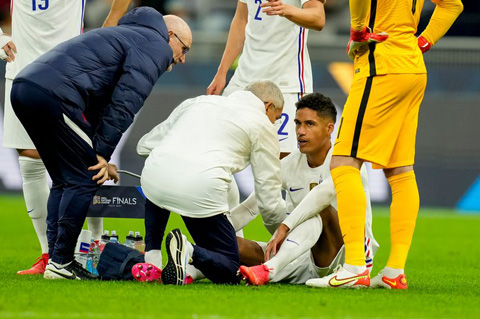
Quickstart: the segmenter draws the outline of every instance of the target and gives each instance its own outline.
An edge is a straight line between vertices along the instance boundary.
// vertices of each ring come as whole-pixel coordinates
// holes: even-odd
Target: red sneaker
[[[133,266],[131,271],[134,278],[138,281],[145,282],[149,282],[156,281],[161,282],[161,274],[162,270],[152,264],[144,263],[138,263]]]
[[[268,284],[269,280],[269,276],[270,270],[265,264],[261,264],[261,265],[249,267],[244,266],[240,266],[239,273],[247,283],[247,285],[252,285],[259,286]]]
[[[383,275],[383,273],[379,273],[378,275],[373,278],[372,278],[370,287],[375,288],[399,289],[401,290],[408,289],[406,274],[401,274],[398,276],[394,278],[389,278]]]
[[[48,253],[44,253],[41,257],[37,258],[36,262],[34,263],[30,269],[19,271],[16,273],[19,275],[43,275],[45,271],[45,268],[48,262],[48,257],[49,259]]]

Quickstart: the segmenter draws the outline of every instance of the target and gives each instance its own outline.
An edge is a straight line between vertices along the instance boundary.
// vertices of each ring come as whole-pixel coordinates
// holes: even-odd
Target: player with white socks
[[[60,43],[81,34],[83,30],[84,1],[59,0],[52,2],[39,1],[35,2],[24,0],[12,1],[11,7],[12,17],[12,35],[11,39],[0,30],[0,57],[8,62],[6,69],[4,130],[3,143],[4,147],[17,149],[19,156],[19,162],[23,183],[23,192],[28,213],[32,220],[42,251],[42,255],[30,269],[18,272],[18,274],[43,274],[48,260],[48,246],[46,232],[47,201],[49,193],[45,168],[33,144],[13,111],[10,100],[10,93],[13,79],[24,67],[41,55]],[[89,226],[94,228],[94,238],[100,238],[102,230],[102,219],[89,220]]]
[[[281,168],[283,187],[286,192],[287,209],[291,212],[277,230],[268,245],[245,240],[238,239],[242,263],[259,266],[249,267],[241,266],[239,271],[251,285],[261,285],[271,282],[303,283],[312,278],[318,278],[332,273],[337,266],[344,262],[343,242],[335,209],[336,205],[335,190],[329,171],[332,149],[330,136],[333,130],[336,117],[336,110],[330,99],[318,93],[314,93],[304,97],[298,102],[295,122],[300,149],[283,159]],[[236,229],[243,227],[258,214],[253,197],[249,198],[232,212],[232,219]],[[365,226],[366,246],[366,261],[371,266],[373,262],[373,253],[378,247],[371,230],[371,210],[370,205],[367,210],[367,222]],[[366,169],[362,170],[362,179],[367,187]],[[263,259],[264,251],[266,262],[258,265]],[[369,198],[368,187],[365,195]],[[266,220],[269,216],[261,216]]]

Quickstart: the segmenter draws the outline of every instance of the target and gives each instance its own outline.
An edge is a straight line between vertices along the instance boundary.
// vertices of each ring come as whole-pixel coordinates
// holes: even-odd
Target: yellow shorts
[[[374,168],[392,168],[413,165],[415,154],[415,143],[419,109],[425,92],[427,78],[426,74],[390,74],[358,79],[354,81],[343,112],[336,140],[334,146],[333,155],[354,157],[372,163]]]

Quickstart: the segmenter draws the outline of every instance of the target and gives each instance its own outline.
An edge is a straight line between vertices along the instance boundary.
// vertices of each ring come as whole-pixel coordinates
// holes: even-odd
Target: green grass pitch
[[[177,287],[133,282],[92,282],[48,281],[39,276],[17,276],[16,271],[30,265],[39,254],[39,248],[21,196],[0,196],[0,220],[2,226],[0,240],[0,318],[193,318],[280,318],[372,318],[480,318],[480,216],[455,214],[451,210],[421,209],[407,267],[409,291],[365,290],[322,290],[301,286],[279,284],[260,287],[214,285],[205,280],[193,285]],[[381,246],[375,258],[374,274],[384,266],[389,252],[389,221],[387,208],[374,207],[374,233]],[[122,240],[129,230],[143,230],[142,221],[136,220],[109,219],[104,221],[104,229],[116,229]],[[245,232],[246,237],[268,240],[268,235],[257,219]],[[172,215],[167,231],[178,226],[185,230],[179,216]]]

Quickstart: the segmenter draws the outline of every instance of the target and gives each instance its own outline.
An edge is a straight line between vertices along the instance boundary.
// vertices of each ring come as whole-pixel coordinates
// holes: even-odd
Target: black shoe
[[[166,247],[168,258],[166,265],[162,271],[161,278],[164,284],[180,285],[184,285],[186,273],[187,255],[186,239],[184,235],[183,236],[181,232],[178,228],[173,230],[167,235],[166,240]]]
[[[47,266],[44,275],[44,279],[60,279],[81,280],[95,280],[99,278],[98,276],[91,273],[84,269],[82,265],[78,261],[73,260],[70,264],[62,268],[57,268],[54,264],[50,263]]]

